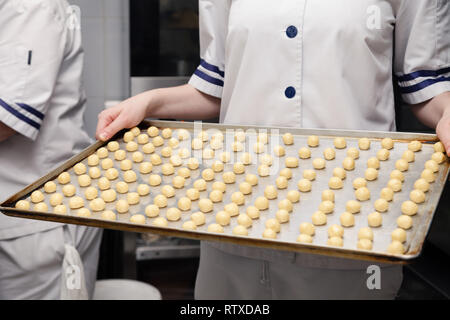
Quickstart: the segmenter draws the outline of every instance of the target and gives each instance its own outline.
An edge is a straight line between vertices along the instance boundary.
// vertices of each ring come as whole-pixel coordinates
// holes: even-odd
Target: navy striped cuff
[[[404,75],[397,78],[401,93],[406,94],[414,93],[424,89],[435,84],[442,82],[450,82],[450,67],[437,70],[423,70]]]
[[[24,122],[38,130],[40,130],[41,125],[42,121],[44,118],[44,114],[43,114],[34,108],[28,105],[21,103],[16,103],[15,105],[33,115],[39,119],[33,119],[19,111],[17,107],[17,109],[12,106],[4,101],[5,100],[0,99],[0,107],[1,107],[20,120]]]

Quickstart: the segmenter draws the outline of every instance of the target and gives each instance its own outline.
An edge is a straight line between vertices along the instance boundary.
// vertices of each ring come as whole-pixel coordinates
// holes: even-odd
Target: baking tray
[[[245,175],[237,175],[236,183],[228,186],[224,196],[223,202],[215,204],[213,213],[206,214],[206,223],[195,231],[188,231],[181,228],[182,223],[189,219],[191,213],[198,210],[197,201],[193,201],[191,211],[182,214],[182,219],[177,222],[169,222],[169,227],[163,228],[150,225],[153,219],[147,218],[145,226],[129,222],[130,215],[139,213],[144,214],[144,207],[152,202],[153,197],[159,193],[161,186],[169,184],[173,176],[163,176],[163,182],[160,187],[152,187],[150,195],[141,199],[140,205],[130,206],[130,212],[126,214],[117,214],[117,221],[108,221],[100,218],[100,213],[93,213],[90,218],[77,217],[70,212],[66,215],[19,210],[14,208],[15,203],[19,200],[28,198],[32,192],[41,188],[48,181],[54,180],[61,172],[68,171],[74,180],[73,166],[79,162],[87,162],[86,158],[107,143],[98,141],[51,172],[14,195],[0,205],[0,211],[9,216],[136,232],[150,233],[204,240],[229,242],[236,244],[283,250],[389,263],[406,263],[419,256],[436,208],[449,173],[449,161],[440,166],[436,181],[432,184],[425,203],[419,206],[419,213],[413,217],[413,228],[407,231],[406,253],[402,254],[392,254],[385,252],[390,241],[390,234],[396,227],[396,219],[401,213],[400,209],[401,203],[407,199],[415,181],[419,176],[425,162],[433,152],[433,143],[438,141],[436,135],[411,133],[355,131],[339,130],[286,128],[165,121],[145,121],[138,127],[145,129],[152,125],[161,128],[172,128],[176,137],[176,129],[186,129],[192,133],[205,130],[211,133],[221,131],[227,141],[233,141],[235,130],[245,130],[248,134],[244,150],[236,153],[230,150],[237,160],[243,152],[249,152],[256,157],[252,147],[257,138],[253,133],[266,132],[270,135],[266,153],[271,153],[275,145],[284,145],[281,139],[281,135],[288,132],[293,133],[295,142],[293,147],[286,147],[286,157],[291,156],[298,157],[297,152],[300,147],[307,146],[307,136],[318,135],[320,139],[320,147],[311,149],[313,155],[307,160],[300,159],[298,169],[293,169],[293,175],[287,190],[278,190],[278,198],[270,201],[270,210],[262,211],[260,219],[254,220],[248,236],[235,236],[230,231],[237,225],[236,216],[232,218],[231,224],[225,228],[225,234],[214,234],[206,231],[208,225],[215,222],[215,214],[222,209],[224,205],[231,202],[230,198],[232,193],[244,179]],[[352,182],[356,177],[363,177],[367,159],[374,156],[380,148],[381,138],[390,137],[396,142],[388,161],[382,161],[378,179],[368,183],[372,199],[362,203],[361,213],[355,215],[355,227],[345,229],[343,248],[333,247],[326,245],[328,227],[332,224],[339,224],[339,216],[345,209],[345,202],[354,198]],[[410,164],[410,169],[406,172],[402,192],[396,193],[387,213],[383,214],[383,227],[374,228],[374,248],[369,251],[356,249],[357,231],[362,227],[367,226],[367,215],[374,211],[373,203],[378,197],[380,190],[386,185],[395,162],[407,148],[407,143],[414,140],[423,142],[422,151],[416,153],[416,161]],[[335,167],[340,167],[349,147],[357,147],[358,139],[363,137],[371,139],[371,148],[367,151],[361,151],[354,170],[347,173],[343,189],[335,191],[336,200],[334,213],[327,215],[328,221],[325,226],[317,226],[313,244],[296,243],[300,222],[310,222],[312,213],[318,210],[321,199],[321,191],[328,188],[328,181]],[[333,146],[334,137],[345,137],[347,142],[347,149],[336,150],[336,160],[328,161],[325,170],[318,170],[311,192],[302,194],[300,203],[294,205],[294,211],[290,216],[290,222],[282,225],[281,232],[276,240],[262,239],[265,220],[275,217],[278,201],[284,199],[288,190],[297,189],[296,185],[304,169],[312,169],[312,160],[322,156],[323,149]],[[277,175],[272,175],[266,178],[259,177],[259,183],[246,198],[246,205],[240,208],[241,213],[262,194],[266,185],[273,184]],[[176,196],[169,199],[167,208],[161,210],[160,216],[164,216],[167,209],[176,205],[177,201],[200,175],[207,164],[201,163],[200,168],[191,172],[191,178],[187,179],[185,188],[176,191]],[[129,184],[131,193],[139,183],[148,183],[147,175],[139,174],[138,164],[133,164],[133,170],[138,173],[138,182]],[[124,149],[123,130],[112,139],[120,143],[121,149]],[[208,182],[208,190],[200,193],[201,198],[208,197],[213,182]],[[276,169],[277,159],[274,155],[273,170],[281,170],[284,166],[284,159]],[[257,173],[257,165],[246,166],[246,173]],[[190,150],[190,141],[180,141],[180,145],[176,150],[185,147]],[[85,188],[77,187],[77,195],[82,196]],[[225,171],[232,171],[232,164],[225,164]],[[154,166],[153,173],[160,173],[160,166]],[[122,171],[118,167],[118,163],[114,161],[114,165],[122,176]],[[112,204],[107,204],[106,209],[114,209]],[[110,186],[114,188],[116,182],[121,180],[121,176]],[[215,180],[221,180],[220,172]],[[118,194],[118,200],[126,196]],[[127,153],[127,158],[131,159],[131,153]],[[92,179],[94,187],[97,180]],[[157,147],[156,153],[163,147]],[[169,160],[162,158],[164,163]],[[61,187],[57,184],[59,193]]]

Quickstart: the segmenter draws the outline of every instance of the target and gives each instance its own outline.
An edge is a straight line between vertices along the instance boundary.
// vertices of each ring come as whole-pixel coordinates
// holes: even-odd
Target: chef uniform
[[[202,92],[221,99],[220,122],[228,124],[239,124],[310,128],[326,128],[387,131],[395,131],[395,119],[393,81],[397,82],[404,101],[409,104],[417,104],[428,100],[450,89],[450,2],[442,0],[276,0],[200,0],[200,25],[201,63],[189,83]],[[403,271],[400,266],[381,265],[381,290],[369,290],[367,284],[367,267],[373,263],[306,254],[260,249],[223,243],[203,242],[196,288],[196,298],[263,299],[279,298],[292,299],[310,298],[363,299],[380,298],[393,299],[401,284]]]
[[[76,24],[76,17],[66,1],[56,0],[0,0],[0,107],[0,121],[16,131],[15,135],[0,144],[0,202],[47,173],[89,145],[90,139],[82,128],[85,99],[81,83],[83,60],[80,31]],[[92,295],[96,277],[101,231],[97,229],[6,217],[0,213],[0,299],[57,299],[86,298]]]

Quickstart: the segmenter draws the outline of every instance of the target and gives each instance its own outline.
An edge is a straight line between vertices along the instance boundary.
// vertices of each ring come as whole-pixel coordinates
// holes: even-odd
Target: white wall
[[[81,11],[81,24],[85,54],[85,64],[83,80],[88,101],[84,118],[87,132],[94,137],[98,113],[103,110],[104,102],[110,100],[123,100],[129,96],[129,27],[128,0],[68,0],[70,4],[79,6]]]

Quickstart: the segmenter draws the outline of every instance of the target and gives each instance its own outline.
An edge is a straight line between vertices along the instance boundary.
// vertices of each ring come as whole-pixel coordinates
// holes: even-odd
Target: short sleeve
[[[66,32],[65,23],[60,11],[54,10],[53,6],[40,1],[34,2],[11,2],[6,3],[7,8],[1,9],[0,22],[2,29],[2,37],[0,41],[0,86],[0,121],[21,134],[33,140],[36,139],[46,115],[64,56]]]
[[[221,98],[225,79],[225,46],[227,34],[229,9],[230,5],[229,0],[199,0],[199,5],[200,53],[201,59],[200,64],[190,79],[189,83],[203,93],[219,98]]]
[[[401,94],[405,103],[416,104],[424,102],[440,94],[450,90],[450,1],[446,0],[418,1],[403,0],[397,16],[395,36],[395,63],[394,68]]]

